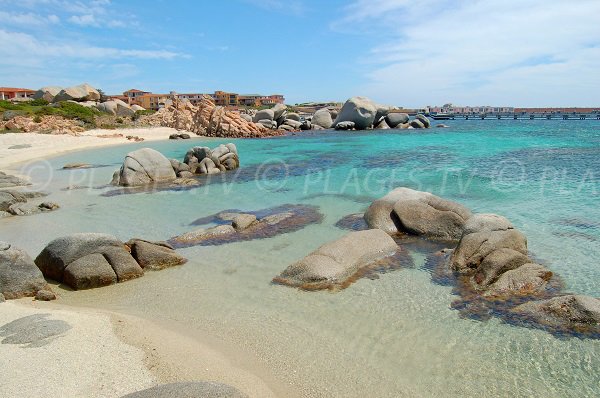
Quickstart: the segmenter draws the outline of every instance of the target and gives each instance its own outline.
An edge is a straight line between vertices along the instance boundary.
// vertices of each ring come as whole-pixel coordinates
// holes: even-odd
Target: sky
[[[68,86],[86,82],[110,94],[117,94],[131,88],[154,92],[206,93],[221,90],[239,93],[283,94],[289,104],[311,101],[343,101],[351,96],[362,95],[381,103],[407,107],[446,104],[508,106],[600,106],[600,0],[288,0],[156,0],[0,0],[0,86],[36,88],[49,85]]]

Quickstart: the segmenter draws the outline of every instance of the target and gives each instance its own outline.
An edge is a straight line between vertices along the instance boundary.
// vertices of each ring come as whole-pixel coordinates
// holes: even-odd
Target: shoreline
[[[22,359],[18,352],[23,349],[35,350],[36,361],[28,367],[19,366],[18,378],[8,378],[7,383],[0,387],[2,394],[20,390],[20,379],[34,380],[39,370],[36,365],[41,362],[45,370],[55,375],[52,379],[42,379],[28,391],[35,395],[43,392],[47,394],[55,389],[58,396],[69,390],[75,394],[85,388],[94,388],[86,391],[87,396],[118,396],[162,384],[186,381],[207,381],[223,383],[234,387],[251,397],[276,397],[281,395],[290,396],[291,391],[286,391],[273,380],[266,381],[254,372],[254,364],[244,362],[242,353],[235,353],[221,349],[217,343],[179,332],[171,325],[162,325],[151,319],[95,307],[82,307],[54,302],[42,302],[24,298],[2,303],[3,310],[0,314],[0,338],[6,338],[0,347],[7,369],[2,370],[6,376],[10,367],[21,363]],[[12,321],[35,317],[41,327],[51,329],[60,323],[68,323],[69,329],[55,335],[40,338],[35,326],[28,326],[34,339],[39,338],[31,343],[6,343],[6,339],[11,339],[10,328],[5,327]],[[91,374],[101,361],[106,361],[102,375]],[[102,355],[90,354],[86,345],[97,346]],[[78,343],[69,351],[64,346],[74,340]],[[125,368],[129,377],[121,378],[118,374]],[[52,383],[60,379],[65,381],[58,386]],[[27,335],[22,329],[14,332]],[[117,353],[123,355],[115,360]],[[72,377],[73,372],[77,372],[77,377]]]
[[[149,142],[169,140],[169,135],[181,131],[168,127],[143,127],[141,128],[129,128],[114,130],[99,129],[89,130],[79,135],[59,134],[19,133],[10,133],[0,134],[0,170],[16,173],[20,172],[19,168],[30,161],[47,159],[74,152],[104,147],[140,143],[133,140],[128,140],[126,136],[131,135],[139,137]],[[121,133],[122,137],[99,137],[103,135],[113,135]],[[13,146],[24,146],[20,148],[8,149]],[[193,134],[194,138],[199,137]]]

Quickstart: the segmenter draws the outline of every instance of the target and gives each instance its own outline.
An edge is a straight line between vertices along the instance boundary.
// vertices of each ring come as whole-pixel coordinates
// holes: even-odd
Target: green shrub
[[[0,100],[0,109],[3,110],[21,110],[22,108],[21,104],[15,104],[5,100]]]
[[[151,110],[139,110],[135,112],[135,113],[132,117],[132,121],[134,121],[138,120],[141,116],[146,115],[150,115],[155,113],[157,111]]]
[[[36,115],[33,119],[33,122],[37,123],[41,123],[42,121],[42,119],[40,115]]]
[[[125,123],[124,122],[124,120],[120,117],[119,116],[116,120],[116,123],[121,124]]]
[[[38,98],[40,99],[35,99],[31,101],[28,102],[29,105],[34,106],[44,106],[49,104],[49,102],[42,98]]]

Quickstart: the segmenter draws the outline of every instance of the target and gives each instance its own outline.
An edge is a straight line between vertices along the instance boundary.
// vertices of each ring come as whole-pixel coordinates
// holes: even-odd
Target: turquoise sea
[[[199,227],[190,225],[195,220],[228,209],[257,210],[288,204],[315,205],[324,216],[323,222],[272,238],[213,246],[199,246],[180,250],[190,261],[184,266],[148,274],[144,278],[105,288],[78,292],[59,290],[62,303],[105,308],[150,318],[193,336],[208,336],[226,351],[243,352],[244,363],[286,396],[311,397],[519,396],[576,397],[600,395],[600,341],[573,337],[556,337],[542,330],[512,326],[495,317],[484,321],[462,317],[452,306],[452,288],[434,283],[424,264],[427,253],[413,251],[414,266],[359,280],[341,292],[307,292],[272,284],[271,279],[292,263],[324,243],[347,233],[334,224],[346,215],[363,211],[373,200],[399,185],[426,191],[462,203],[474,211],[506,215],[527,237],[532,255],[563,278],[565,291],[600,296],[600,121],[449,121],[450,128],[356,132],[317,132],[267,139],[245,140],[202,139],[144,143],[79,152],[29,164],[20,171],[33,177],[34,188],[50,192],[49,200],[59,203],[62,209],[51,213],[0,220],[0,238],[35,255],[53,238],[75,232],[109,232],[124,240],[135,236],[161,241]],[[211,178],[195,189],[113,195],[114,188],[106,185],[128,151],[150,146],[168,157],[182,159],[189,146],[211,146],[234,141],[242,163],[239,171]],[[61,170],[62,164],[83,161],[99,167],[82,170]]]

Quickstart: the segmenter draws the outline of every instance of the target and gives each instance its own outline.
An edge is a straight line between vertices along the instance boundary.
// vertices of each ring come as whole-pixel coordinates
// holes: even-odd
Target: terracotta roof
[[[144,92],[144,91],[136,89],[132,89],[125,91],[126,92]]]
[[[22,88],[3,87],[2,87],[0,87],[0,92],[35,92],[35,90],[28,89]]]

